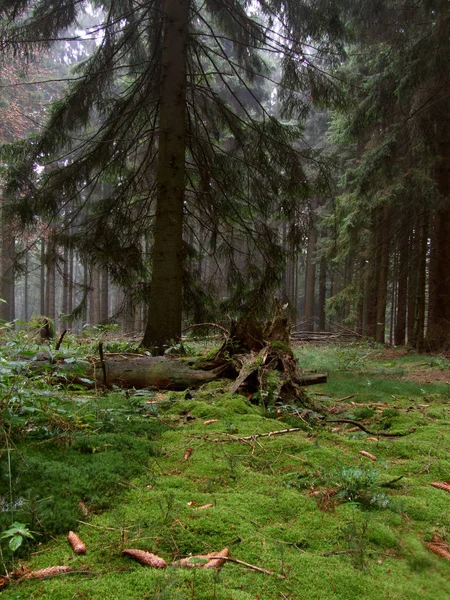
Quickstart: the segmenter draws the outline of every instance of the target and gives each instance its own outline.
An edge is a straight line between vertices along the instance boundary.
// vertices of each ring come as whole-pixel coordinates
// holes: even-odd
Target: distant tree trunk
[[[24,310],[23,308],[24,319],[26,322],[30,318],[29,309],[29,269],[30,257],[28,247],[25,252],[25,262],[24,285]]]
[[[416,343],[414,327],[415,323],[415,316],[417,275],[419,264],[419,258],[418,229],[418,217],[416,216],[410,233],[409,240],[408,274],[408,286],[407,295],[408,299],[407,312],[407,342],[409,347],[415,347]]]
[[[100,317],[100,323],[107,323],[109,318],[109,276],[108,271],[105,267],[101,271],[101,294]]]
[[[326,264],[326,260],[323,256],[320,261],[319,278],[318,306],[318,325],[319,331],[326,331],[326,277],[327,273]]]
[[[366,321],[364,331],[365,335],[370,338],[375,339],[377,331],[377,312],[378,284],[380,277],[381,254],[379,218],[378,210],[374,210],[372,216],[371,229],[372,239],[366,273],[365,300],[365,317]]]
[[[438,155],[436,169],[436,182],[441,199],[434,215],[431,236],[431,245],[428,312],[428,321],[426,339],[427,349],[434,351],[440,351],[450,348],[450,123],[447,103],[445,103],[445,111],[441,111],[441,118],[436,126],[436,134],[438,138]]]
[[[425,209],[419,217],[418,226],[418,249],[419,253],[417,275],[416,290],[415,313],[414,335],[416,348],[418,352],[424,352],[424,334],[425,312],[425,298],[427,249],[428,235],[428,218]]]
[[[89,320],[90,324],[95,325],[100,323],[100,270],[98,266],[94,265],[91,270],[90,288],[89,297]]]
[[[310,225],[308,235],[307,253],[306,260],[305,293],[305,305],[304,309],[305,321],[305,329],[312,331],[314,330],[314,307],[315,293],[316,271],[315,256],[317,241],[317,232],[315,220],[315,214],[318,206],[318,202],[317,198],[314,198],[312,204],[312,212]]]
[[[45,316],[53,320],[56,318],[56,250],[53,243],[49,243],[47,246],[46,267],[46,284],[45,288],[46,292],[45,305]]]
[[[0,302],[0,318],[9,322],[15,320],[15,271],[14,267],[15,253],[15,239],[10,222],[5,219],[1,218],[1,280],[0,297],[6,302]]]
[[[183,214],[185,179],[186,119],[185,111],[188,31],[190,6],[190,0],[165,0],[163,7],[164,19],[163,42],[161,61],[162,74],[160,95],[159,150],[157,173],[157,183],[158,189],[152,255],[152,275],[150,289],[147,326],[144,335],[142,346],[153,349],[154,354],[163,354],[166,345],[171,341],[178,341],[181,336],[182,307],[183,259]]]
[[[40,251],[40,314],[45,316],[46,310],[46,270],[45,263],[46,245],[45,241],[41,238]]]
[[[378,250],[378,254],[381,262],[378,266],[377,297],[376,306],[376,341],[381,344],[385,344],[386,315],[387,295],[388,289],[390,234],[390,211],[389,206],[385,205],[384,207],[380,208],[378,226],[379,233],[378,237],[380,246]]]
[[[394,345],[399,346],[404,346],[406,339],[406,327],[407,305],[408,268],[408,236],[407,230],[400,235],[397,268],[396,281],[397,279],[397,292],[396,315],[394,334]]]

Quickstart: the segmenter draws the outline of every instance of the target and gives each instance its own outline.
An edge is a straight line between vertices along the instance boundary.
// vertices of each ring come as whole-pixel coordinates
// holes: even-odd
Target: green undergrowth
[[[12,560],[34,570],[55,565],[71,565],[76,573],[46,580],[13,582],[1,592],[2,599],[102,599],[233,600],[318,599],[322,600],[445,599],[450,596],[450,563],[429,551],[425,544],[437,535],[450,544],[450,494],[429,484],[450,480],[450,397],[448,383],[420,384],[395,376],[404,364],[378,365],[375,356],[352,371],[332,367],[328,383],[308,388],[308,407],[278,404],[261,409],[242,396],[228,394],[226,381],[215,382],[195,391],[163,394],[145,391],[129,396],[119,391],[106,395],[49,397],[54,407],[68,412],[60,424],[44,432],[45,416],[36,417],[35,425],[14,424],[10,455],[15,497],[14,519],[53,538],[49,542],[38,536],[27,562],[17,552]],[[227,546],[233,558],[268,571],[260,573],[243,564],[227,562],[220,571],[170,567],[160,570],[144,567],[121,555],[122,548],[144,549],[163,557],[169,563],[182,557],[218,551]],[[316,349],[314,358],[301,349],[302,366],[323,371],[336,350]],[[85,556],[74,556],[64,536],[69,529],[76,529],[88,547]],[[34,496],[43,509],[35,518],[27,503]],[[9,489],[8,469],[3,465],[1,489]],[[80,514],[80,500],[90,510],[88,515]],[[356,421],[369,432],[343,420]],[[296,431],[273,434],[293,427]],[[4,554],[8,543],[1,541]],[[370,453],[376,461],[359,452]]]

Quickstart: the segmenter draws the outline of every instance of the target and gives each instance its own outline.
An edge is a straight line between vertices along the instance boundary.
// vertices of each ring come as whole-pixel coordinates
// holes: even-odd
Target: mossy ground
[[[450,386],[442,380],[437,384],[409,381],[408,373],[425,359],[416,355],[386,360],[366,349],[300,349],[301,365],[331,372],[328,384],[311,387],[308,392],[318,412],[330,419],[348,418],[360,421],[368,430],[407,434],[399,437],[373,436],[342,422],[325,424],[294,406],[280,406],[266,412],[237,395],[229,396],[224,383],[209,384],[186,400],[184,392],[127,398],[119,393],[88,401],[84,414],[93,414],[102,428],[78,432],[71,447],[40,448],[37,460],[59,460],[69,469],[74,451],[81,471],[66,482],[65,500],[76,507],[85,494],[96,495],[82,482],[89,473],[97,482],[98,503],[91,501],[91,514],[79,519],[78,532],[88,547],[86,556],[74,556],[62,533],[37,547],[26,566],[36,569],[64,563],[84,572],[43,581],[14,582],[2,592],[2,599],[154,599],[183,600],[362,599],[445,599],[450,597],[450,562],[432,554],[423,543],[436,534],[450,542],[450,494],[429,484],[450,479]],[[168,561],[188,555],[217,551],[228,546],[232,557],[273,572],[267,575],[228,561],[219,572],[213,570],[168,568],[161,571],[142,566],[121,555],[122,548],[138,548],[154,552]],[[242,440],[235,439],[290,428],[301,428],[292,433]],[[91,460],[97,456],[107,461],[95,472]],[[361,449],[378,457],[376,462],[360,454]],[[442,363],[426,366],[441,372]],[[186,448],[193,449],[188,461],[184,459]]]

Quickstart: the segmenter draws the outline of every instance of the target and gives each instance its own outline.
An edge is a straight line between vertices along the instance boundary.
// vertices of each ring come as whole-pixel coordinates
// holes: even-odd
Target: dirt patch
[[[392,360],[400,358],[408,355],[409,351],[405,348],[386,348],[375,355],[375,358],[381,360]]]
[[[402,379],[406,379],[420,383],[445,383],[450,384],[450,369],[441,370],[437,369],[417,369],[409,372],[406,376],[402,377]]]

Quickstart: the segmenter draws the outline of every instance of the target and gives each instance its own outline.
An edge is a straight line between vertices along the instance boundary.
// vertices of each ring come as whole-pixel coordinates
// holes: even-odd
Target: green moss
[[[286,423],[250,404],[244,397],[223,392],[223,386],[208,385],[193,393],[194,398],[186,401],[184,393],[171,393],[169,402],[152,414],[142,402],[117,393],[78,405],[84,414],[94,413],[99,430],[73,432],[62,441],[56,436],[30,446],[24,438],[20,450],[29,466],[20,466],[21,458],[13,452],[13,465],[21,483],[28,481],[29,502],[47,528],[56,527],[56,537],[29,560],[33,569],[66,563],[78,568],[89,567],[90,574],[13,584],[2,592],[2,600],[21,598],[68,600],[77,597],[123,600],[154,598],[173,600],[236,600],[294,598],[377,600],[388,598],[403,600],[444,600],[450,596],[450,563],[430,553],[423,543],[437,533],[448,538],[448,494],[429,485],[431,481],[445,481],[450,471],[448,413],[448,391],[445,386],[424,387],[375,375],[368,377],[358,369],[358,374],[331,377],[328,384],[311,388],[322,392],[321,403],[325,408],[335,405],[370,421],[370,429],[382,429],[385,420],[391,419],[390,431],[403,430],[407,436],[369,441],[363,431],[348,435],[346,424],[331,431],[331,425],[307,425],[303,431],[260,437],[256,435],[285,429]],[[184,555],[209,552],[228,547],[233,557],[275,573],[269,576],[229,562],[219,571],[169,569],[162,571],[146,568],[120,555],[123,547],[141,548],[158,554],[169,562]],[[85,557],[74,557],[65,539],[67,528],[80,525],[77,519],[89,522],[78,530],[89,548]],[[355,403],[387,402],[384,413],[360,412],[349,401],[333,402],[353,393]],[[79,514],[78,500],[85,498],[94,509],[88,517]],[[331,492],[336,485],[350,493],[352,502]],[[419,406],[433,394],[432,414]],[[378,456],[375,463],[359,453],[363,449]],[[329,491],[328,501],[319,501],[315,491]],[[3,461],[1,485],[8,484],[8,474]],[[388,498],[388,502],[369,503],[374,496]],[[31,523],[32,510],[27,508],[25,522]],[[188,447],[193,451],[188,460],[183,459]],[[219,421],[205,426],[204,421],[213,418]],[[51,494],[52,503],[43,502]]]

